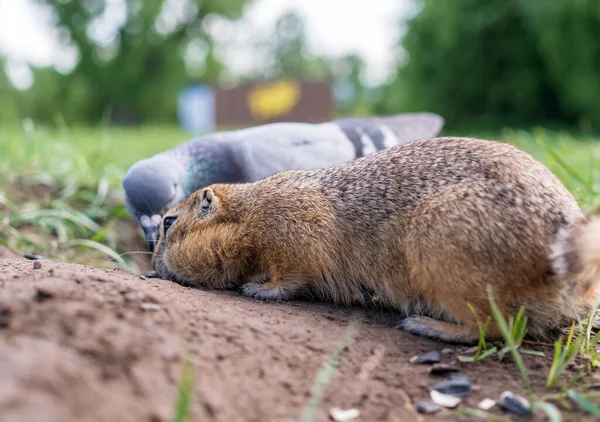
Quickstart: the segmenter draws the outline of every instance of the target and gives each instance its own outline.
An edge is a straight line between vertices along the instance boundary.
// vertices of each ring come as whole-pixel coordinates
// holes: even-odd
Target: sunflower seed
[[[444,364],[435,364],[430,368],[429,373],[432,375],[447,375],[447,374],[459,372],[459,369],[453,366]]]
[[[331,418],[336,422],[344,422],[349,421],[355,419],[359,416],[360,412],[356,409],[352,409],[344,410],[336,407],[330,409],[329,413]]]
[[[411,363],[428,364],[436,363],[440,362],[440,353],[436,351],[432,351],[415,356],[410,360]]]
[[[469,396],[471,393],[471,386],[467,378],[463,376],[458,377],[454,377],[447,381],[442,382],[438,384],[431,388],[431,390],[437,391],[440,393],[452,396],[461,398]]]
[[[516,395],[508,391],[502,392],[502,394],[498,404],[501,408],[508,412],[510,412],[520,416],[526,416],[531,414],[531,407],[529,401],[525,398],[521,396]]]
[[[430,393],[431,398],[435,404],[448,408],[455,408],[462,400],[461,398],[444,394],[439,392],[433,389]]]
[[[483,410],[488,410],[492,408],[496,405],[496,401],[487,398],[483,400],[478,404],[478,407]]]

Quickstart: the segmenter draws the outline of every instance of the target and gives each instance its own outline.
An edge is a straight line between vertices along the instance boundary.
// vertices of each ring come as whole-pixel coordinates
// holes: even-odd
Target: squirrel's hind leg
[[[413,316],[403,319],[397,326],[397,327],[413,334],[419,335],[436,339],[451,343],[473,344],[477,342],[479,338],[479,333],[477,327],[472,325],[465,325],[436,320],[432,318],[421,316]],[[485,337],[496,334],[488,331]],[[495,331],[495,327],[490,326],[491,331]]]

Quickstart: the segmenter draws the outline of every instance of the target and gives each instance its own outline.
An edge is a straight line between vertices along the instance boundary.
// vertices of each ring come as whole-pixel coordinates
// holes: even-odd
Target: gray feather
[[[397,137],[397,144],[401,144],[416,140],[437,137],[440,133],[444,125],[444,119],[440,116],[433,113],[408,113],[399,115],[387,117],[376,117],[361,119],[373,124],[387,128]]]

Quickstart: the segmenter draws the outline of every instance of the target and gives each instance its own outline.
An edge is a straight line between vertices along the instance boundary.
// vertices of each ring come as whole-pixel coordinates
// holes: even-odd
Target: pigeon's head
[[[164,156],[157,156],[137,162],[129,169],[123,180],[123,186],[125,193],[125,206],[127,210],[136,220],[138,224],[143,230],[150,250],[154,248],[158,235],[158,229],[161,223],[162,217],[166,210],[185,199],[184,187],[185,177],[185,170],[183,164],[172,157]]]

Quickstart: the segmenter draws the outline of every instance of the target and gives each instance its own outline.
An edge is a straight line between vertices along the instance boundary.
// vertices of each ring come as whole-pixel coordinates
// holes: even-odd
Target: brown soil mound
[[[234,292],[220,292],[186,288],[167,281],[146,279],[119,271],[105,270],[44,260],[34,262],[16,258],[0,260],[0,420],[5,421],[171,421],[177,401],[179,381],[186,356],[193,362],[195,376],[189,421],[296,421],[308,402],[316,374],[339,343],[352,316],[360,316],[361,322],[325,392],[317,420],[326,421],[330,407],[359,409],[361,421],[475,420],[471,418],[443,415],[422,417],[413,410],[416,403],[429,399],[428,388],[443,380],[429,375],[427,366],[409,363],[410,357],[422,352],[446,349],[448,345],[410,335],[392,328],[396,315],[374,310],[338,308],[329,305],[304,302],[268,303],[245,298]],[[500,363],[495,358],[476,363],[460,363],[455,348],[442,353],[442,362],[457,365],[473,384],[473,393],[460,407],[476,408],[479,401],[485,398],[497,399],[504,390],[523,393],[519,377],[509,358]],[[531,360],[527,357],[534,384],[540,386],[544,384],[548,359]]]

